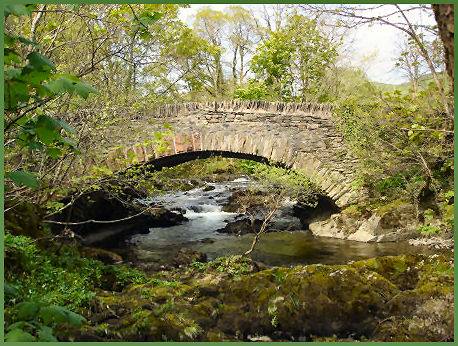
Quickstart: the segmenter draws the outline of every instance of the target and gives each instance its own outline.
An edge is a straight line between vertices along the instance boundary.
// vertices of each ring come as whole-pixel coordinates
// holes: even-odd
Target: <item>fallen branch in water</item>
[[[108,224],[120,222],[128,220],[136,217],[148,211],[153,210],[158,210],[162,209],[157,207],[153,208],[152,207],[144,210],[137,214],[120,219],[112,220],[92,220],[94,219],[78,222],[65,222],[50,220],[43,220],[44,223],[49,223],[63,225],[79,225],[91,223],[102,224]]]

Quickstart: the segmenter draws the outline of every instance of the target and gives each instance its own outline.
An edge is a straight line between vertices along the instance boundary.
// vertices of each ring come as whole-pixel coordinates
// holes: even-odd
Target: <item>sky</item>
[[[361,66],[371,80],[382,83],[399,84],[407,81],[407,78],[403,75],[401,71],[395,68],[395,61],[399,54],[399,44],[405,34],[392,26],[375,24],[371,26],[364,25],[350,31],[348,39],[345,45],[348,49],[347,53],[349,57],[347,63],[356,66]],[[180,18],[189,25],[192,25],[192,18],[198,9],[207,6],[213,9],[223,11],[227,5],[201,5],[193,4],[188,8],[180,9]],[[408,19],[415,23],[432,24],[435,18],[431,17],[426,17],[424,14],[411,12]],[[370,15],[379,15],[390,8],[370,12]],[[240,5],[252,10],[256,14],[255,7],[263,5]]]

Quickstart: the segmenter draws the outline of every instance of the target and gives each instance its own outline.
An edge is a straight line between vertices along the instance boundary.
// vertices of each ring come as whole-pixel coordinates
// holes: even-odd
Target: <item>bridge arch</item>
[[[224,157],[249,158],[255,161],[276,163],[302,172],[307,176],[341,207],[351,204],[364,197],[364,192],[353,189],[355,159],[351,156],[333,122],[330,106],[290,103],[274,103],[255,101],[227,101],[202,104],[195,103],[163,106],[151,114],[142,116],[147,120],[153,117],[159,121],[170,123],[175,131],[167,139],[168,146],[160,148],[145,139],[144,143],[123,147],[109,153],[106,161],[109,168],[122,169],[118,162],[127,159],[138,163],[162,165],[172,165],[185,162],[195,158],[205,158],[217,153]]]

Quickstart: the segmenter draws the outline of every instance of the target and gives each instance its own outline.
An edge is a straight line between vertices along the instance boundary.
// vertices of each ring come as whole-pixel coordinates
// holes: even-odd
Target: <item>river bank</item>
[[[74,236],[57,246],[52,242],[10,237],[7,249],[8,281],[17,291],[15,296],[67,306],[83,316],[87,322],[76,327],[65,324],[52,328],[59,340],[91,341],[156,341],[161,340],[214,341],[237,340],[284,341],[363,340],[380,341],[439,341],[454,338],[450,307],[453,303],[453,252],[448,247],[440,249],[422,244],[432,239],[417,232],[409,239],[358,241],[342,237],[319,237],[313,233],[314,223],[328,223],[351,213],[335,208],[329,200],[315,191],[286,196],[250,256],[240,256],[248,249],[264,215],[271,194],[249,170],[238,170],[225,162],[223,169],[217,164],[208,172],[197,173],[193,180],[185,179],[188,169],[167,170],[163,181],[140,175],[131,176],[130,184],[107,190],[91,191],[73,203],[73,215],[65,213],[56,216],[54,234],[59,234],[70,225]],[[67,283],[56,279],[49,285],[49,272],[68,273],[75,285],[62,290]],[[7,305],[7,323],[19,322],[16,305],[10,299]],[[382,219],[376,226],[393,231],[397,222],[409,219],[395,216],[389,224]],[[94,224],[79,223],[88,219],[123,219],[123,222]],[[34,261],[26,254],[32,246],[36,255]],[[385,220],[396,213],[385,207]],[[408,241],[417,241],[419,246],[412,246]],[[26,292],[33,286],[33,295]],[[367,220],[371,215],[361,213]]]

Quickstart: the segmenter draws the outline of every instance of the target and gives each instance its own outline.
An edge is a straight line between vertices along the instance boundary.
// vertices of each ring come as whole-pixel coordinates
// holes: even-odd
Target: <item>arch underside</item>
[[[199,159],[205,159],[213,157],[217,157],[241,159],[249,160],[269,165],[278,166],[289,168],[284,163],[272,162],[268,159],[262,156],[247,153],[235,152],[223,150],[201,150],[199,151],[191,151],[174,154],[161,157],[147,161],[141,164],[147,166],[151,170],[159,170],[165,167],[172,167],[180,164]]]

